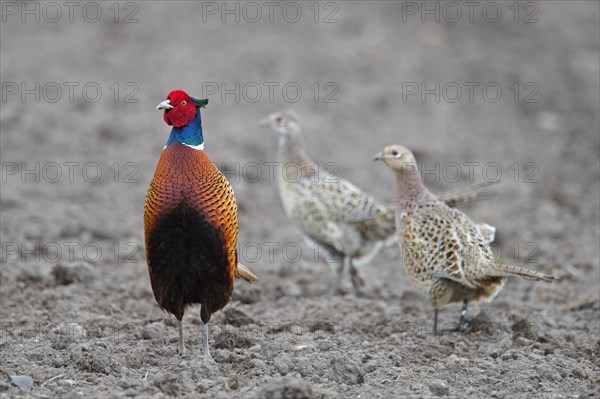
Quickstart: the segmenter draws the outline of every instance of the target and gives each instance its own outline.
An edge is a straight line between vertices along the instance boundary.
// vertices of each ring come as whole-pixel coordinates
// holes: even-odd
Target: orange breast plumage
[[[200,303],[202,320],[207,323],[212,313],[221,309],[229,302],[233,289],[233,279],[237,264],[237,237],[238,231],[237,208],[233,191],[228,181],[213,164],[204,151],[174,142],[163,150],[147,194],[145,204],[144,223],[147,263],[154,295],[161,308],[174,314],[180,321],[187,305]]]

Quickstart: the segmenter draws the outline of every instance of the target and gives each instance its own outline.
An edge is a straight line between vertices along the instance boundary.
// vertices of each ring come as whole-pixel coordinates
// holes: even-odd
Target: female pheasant
[[[200,314],[203,324],[205,355],[210,358],[208,338],[208,324],[211,314],[221,309],[229,302],[234,287],[233,278],[239,277],[252,282],[257,279],[244,265],[238,265],[237,244],[238,226],[236,201],[231,186],[205,153],[200,108],[207,104],[209,100],[198,100],[191,97],[182,90],[170,92],[166,100],[157,105],[157,110],[164,110],[164,121],[173,128],[167,143],[163,150],[146,196],[144,211],[144,227],[147,264],[154,296],[161,308],[174,315],[178,319],[181,350],[182,355],[187,352],[183,339],[182,318],[187,305],[201,304]]]
[[[305,151],[303,139],[297,117],[293,112],[276,112],[263,119],[260,124],[269,126],[279,134],[278,160],[281,166],[281,171],[278,175],[278,183],[280,196],[285,212],[302,231],[310,241],[327,250],[338,263],[336,274],[330,290],[331,295],[336,294],[345,263],[348,263],[354,290],[357,294],[362,282],[355,267],[369,263],[375,257],[382,247],[396,242],[395,208],[385,206],[377,201],[371,196],[348,181],[332,175],[327,171],[319,170]],[[479,199],[477,190],[485,186],[481,185],[449,194],[443,199],[453,206]]]
[[[463,303],[458,329],[463,330],[463,321],[467,313],[467,302],[493,299],[503,287],[507,277],[519,277],[540,281],[553,281],[554,277],[513,265],[496,264],[490,246],[494,239],[495,228],[489,225],[475,223],[459,210],[451,208],[428,190],[422,182],[414,156],[410,150],[400,145],[391,145],[375,156],[375,160],[382,160],[396,173],[397,197],[396,222],[402,256],[406,273],[413,285],[427,296],[434,309],[434,331],[437,331],[437,322],[438,308],[448,303],[462,301]]]

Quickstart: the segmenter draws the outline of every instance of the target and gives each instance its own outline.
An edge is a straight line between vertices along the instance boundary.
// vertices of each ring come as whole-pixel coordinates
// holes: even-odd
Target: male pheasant
[[[213,164],[204,151],[204,143],[200,111],[209,101],[194,99],[183,91],[177,90],[170,93],[165,101],[161,102],[156,109],[164,111],[164,121],[173,128],[167,143],[162,152],[146,197],[144,211],[144,227],[147,264],[154,296],[161,308],[175,316],[179,320],[180,354],[188,353],[183,340],[182,318],[186,307],[193,304],[201,304],[200,314],[203,324],[203,332],[206,356],[210,357],[208,337],[208,323],[212,314],[221,309],[229,302],[234,287],[233,278],[239,277],[252,282],[257,278],[244,266],[238,264],[237,245],[238,226],[236,202],[232,188],[226,179]]]
[[[383,247],[396,242],[395,213],[394,207],[387,207],[377,201],[371,196],[348,181],[335,176],[331,176],[330,172],[318,169],[306,152],[297,116],[291,112],[276,112],[261,120],[261,125],[268,125],[279,134],[278,160],[282,170],[277,175],[280,196],[285,212],[302,231],[308,240],[329,251],[338,264],[335,277],[330,290],[331,296],[337,292],[344,266],[348,263],[354,290],[356,294],[362,282],[355,267],[369,263]],[[457,191],[447,196],[446,200],[453,205],[457,205],[478,199],[476,190],[484,186],[479,186],[463,192]]]
[[[490,244],[494,239],[495,228],[489,225],[475,223],[459,210],[451,208],[428,190],[421,181],[414,155],[405,147],[398,145],[391,145],[375,156],[375,160],[382,160],[395,172],[397,185],[396,190],[397,199],[396,218],[397,228],[405,271],[412,284],[427,297],[435,310],[434,329],[437,333],[437,323],[438,309],[447,303],[463,301],[458,330],[464,330],[463,321],[467,313],[467,302],[493,299],[504,285],[506,278],[515,276],[538,281],[553,281],[554,277],[521,267],[495,263]]]

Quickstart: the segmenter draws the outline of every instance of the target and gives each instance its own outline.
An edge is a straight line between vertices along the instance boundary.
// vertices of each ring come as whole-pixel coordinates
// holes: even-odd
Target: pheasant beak
[[[383,151],[382,151],[378,153],[374,156],[373,161],[383,160],[384,159],[384,155]]]
[[[168,110],[174,108],[170,103],[170,100],[168,99],[158,104],[159,105],[155,108],[158,110],[166,109]]]

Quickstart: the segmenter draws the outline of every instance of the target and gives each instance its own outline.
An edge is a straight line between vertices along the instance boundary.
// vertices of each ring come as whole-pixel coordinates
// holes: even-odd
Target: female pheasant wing
[[[375,218],[383,215],[387,212],[387,208],[376,200],[370,195],[346,180],[337,178],[335,182],[320,181],[314,184],[312,188],[316,197],[323,203],[327,210],[329,217],[332,221],[344,223],[357,223]]]
[[[330,246],[339,241],[343,233],[337,224],[330,219],[326,209],[321,202],[313,198],[302,198],[297,201],[295,206],[292,210],[291,217],[300,229],[311,239],[319,244]]]
[[[461,212],[444,205],[437,205],[428,210],[416,214],[410,217],[405,218],[405,236],[415,237],[412,251],[417,253],[416,258],[422,258],[428,273],[436,277],[448,279],[467,286],[472,286],[469,277],[471,269],[483,263],[488,264],[494,260],[489,246],[489,230],[485,230],[488,236],[484,236],[480,228]]]

